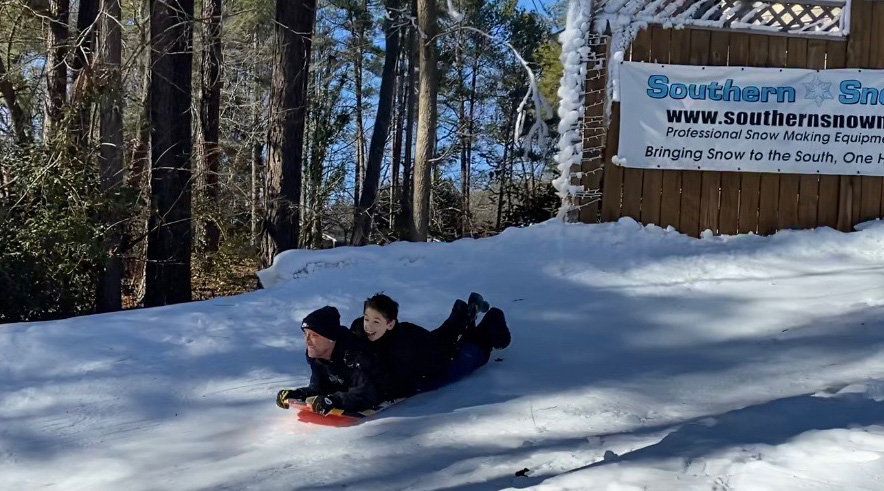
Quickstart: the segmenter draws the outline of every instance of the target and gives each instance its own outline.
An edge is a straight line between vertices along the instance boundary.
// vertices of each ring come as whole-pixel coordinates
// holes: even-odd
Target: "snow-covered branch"
[[[533,102],[535,113],[534,122],[524,138],[520,143],[520,147],[524,149],[528,148],[532,142],[536,141],[539,146],[544,147],[549,137],[549,131],[545,121],[553,116],[551,107],[541,94],[536,76],[530,66],[513,45],[506,41],[499,41],[485,31],[469,26],[463,26],[462,29],[477,33],[487,38],[493,42],[498,42],[507,46],[512,52],[526,71],[529,79],[529,88],[518,108],[518,112],[513,139],[518,142],[523,131],[525,119],[527,114],[526,107],[529,100]]]

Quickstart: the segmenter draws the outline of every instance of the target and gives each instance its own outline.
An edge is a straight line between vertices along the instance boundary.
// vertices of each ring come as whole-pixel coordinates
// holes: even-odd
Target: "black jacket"
[[[317,395],[328,396],[333,402],[334,407],[349,411],[357,411],[375,407],[381,402],[392,398],[390,394],[389,380],[376,356],[364,340],[359,339],[351,333],[342,328],[346,335],[336,341],[330,360],[319,359],[306,356],[312,372],[309,386],[304,389],[307,397]]]
[[[394,398],[407,397],[415,394],[426,381],[438,379],[444,376],[448,364],[436,338],[424,328],[408,322],[397,322],[396,326],[374,342],[368,341],[364,330],[363,317],[354,320],[350,329],[358,337],[367,341],[376,352],[379,359],[388,374],[391,394]]]

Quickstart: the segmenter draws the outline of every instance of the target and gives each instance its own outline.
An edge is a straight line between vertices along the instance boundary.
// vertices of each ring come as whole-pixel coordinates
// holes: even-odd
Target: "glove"
[[[312,410],[316,413],[324,416],[328,414],[334,407],[334,401],[328,396],[317,396],[313,401],[312,406]]]
[[[278,391],[276,402],[279,407],[285,409],[289,409],[288,399],[295,399],[303,401],[307,396],[304,390],[299,388],[300,389],[286,389]]]

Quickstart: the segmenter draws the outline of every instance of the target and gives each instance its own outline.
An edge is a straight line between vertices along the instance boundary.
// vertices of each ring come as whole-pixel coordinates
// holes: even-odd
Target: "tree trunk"
[[[400,238],[410,238],[412,234],[412,201],[413,197],[412,192],[413,185],[412,178],[412,150],[416,99],[415,88],[415,76],[416,72],[414,62],[416,58],[415,41],[415,29],[411,27],[408,34],[408,60],[407,64],[408,74],[408,84],[406,92],[406,105],[407,109],[404,153],[402,175],[402,188],[400,198],[400,207],[399,220]],[[416,0],[412,0],[412,14],[416,17]]]
[[[504,145],[504,151],[500,166],[497,173],[500,185],[498,196],[496,223],[495,230],[501,231],[504,200],[505,200],[505,192],[507,184],[508,166],[508,161],[513,150],[511,148],[513,144],[511,135],[514,133],[514,125],[516,106],[516,102],[512,101],[510,112],[505,130],[506,142]]]
[[[91,64],[94,57],[95,42],[99,28],[97,24],[100,0],[79,0],[79,10],[77,20],[77,40],[74,48],[75,52],[72,61],[72,88],[70,97],[74,115],[71,125],[70,133],[78,155],[85,159],[90,151],[89,146],[92,109],[95,93],[93,68]]]
[[[463,178],[463,198],[464,216],[468,222],[464,222],[467,226],[462,232],[464,236],[468,235],[472,236],[471,215],[471,198],[470,194],[471,186],[472,162],[472,148],[475,112],[476,87],[477,83],[477,74],[479,69],[478,54],[473,63],[471,78],[471,84],[469,98],[469,111],[467,121],[465,148],[465,158],[466,162],[464,168],[465,174]]]
[[[151,61],[152,73],[150,85],[151,171],[151,208],[147,252],[145,307],[191,301],[191,162],[193,146],[191,133],[192,47],[194,0],[151,0]]]
[[[17,93],[7,73],[2,56],[0,56],[0,93],[6,101],[7,106],[10,110],[13,129],[16,136],[16,141],[19,146],[25,146],[31,142],[32,138],[28,118],[18,101]]]
[[[307,231],[307,236],[303,242],[307,246],[313,249],[322,249],[322,194],[323,162],[325,157],[328,140],[326,130],[330,124],[328,108],[319,103],[317,108],[310,112],[311,133],[314,137],[310,139],[309,150],[306,169],[308,173],[307,182],[307,188],[304,193],[305,200],[308,204],[305,213],[309,216]],[[319,67],[321,54],[317,52],[317,67],[314,71],[313,86],[313,96],[315,101],[328,101],[328,87],[324,80],[326,75]]]
[[[124,277],[129,289],[125,292],[131,297],[132,304],[136,305],[144,298],[146,273],[146,248],[131,239],[148,235],[146,231],[149,209],[144,205],[150,201],[150,189],[147,170],[150,164],[150,67],[152,55],[150,49],[145,49],[140,55],[141,84],[140,99],[136,112],[135,134],[132,145],[131,153],[125,174],[125,186],[137,191],[136,206],[132,213],[133,219],[126,224],[121,255],[128,256],[130,260],[124,260]],[[140,46],[148,47],[150,34],[147,20],[150,13],[149,5],[145,1],[141,7],[141,18],[144,22],[138,23],[140,27]]]
[[[362,194],[355,212],[355,225],[352,245],[364,245],[368,243],[375,210],[378,188],[386,143],[392,119],[393,103],[395,91],[396,67],[400,52],[399,34],[390,18],[400,7],[399,0],[388,0],[387,12],[389,17],[384,20],[386,43],[385,57],[378,99],[377,112],[370,146]]]
[[[202,81],[200,117],[203,147],[203,163],[201,171],[204,175],[205,190],[205,200],[211,210],[216,208],[219,195],[220,146],[219,141],[220,113],[220,102],[222,82],[220,75],[220,69],[223,63],[221,39],[222,21],[222,0],[204,0],[203,16],[204,20],[202,66]],[[218,249],[220,238],[220,228],[210,213],[203,223],[203,236],[205,250],[212,252]]]
[[[467,157],[467,147],[468,143],[467,139],[466,106],[466,95],[463,90],[458,90],[458,126],[460,153],[461,179],[461,196],[460,233],[462,237],[468,235],[469,223],[468,193],[469,189],[468,178],[469,169]],[[458,74],[458,84],[463,83],[464,78],[463,63],[463,52],[464,48],[463,35],[463,30],[458,31],[456,50],[455,53],[455,62]]]
[[[122,42],[120,23],[121,17],[121,7],[120,0],[102,0],[101,35],[100,52],[104,83],[101,88],[100,153],[99,163],[101,186],[102,190],[109,199],[113,199],[115,194],[123,185],[123,150],[122,87],[121,64]],[[119,310],[122,306],[122,280],[123,268],[122,259],[120,255],[123,237],[122,217],[114,208],[103,220],[109,229],[108,244],[109,253],[100,277],[96,304],[98,312],[107,312]]]
[[[126,186],[144,190],[148,187],[144,184],[145,172],[149,165],[150,133],[150,103],[151,65],[152,53],[147,49],[141,57],[142,63],[141,98],[138,116],[136,121],[137,135],[132,151],[130,168],[126,178]],[[141,44],[146,47],[149,42],[149,33],[146,28],[142,33]],[[145,17],[149,15],[149,11],[143,12]]]
[[[365,138],[363,106],[363,48],[365,41],[365,26],[362,17],[368,13],[364,11],[367,7],[363,1],[363,10],[355,13],[351,12],[353,19],[353,30],[356,41],[355,51],[356,55],[354,66],[355,104],[356,126],[356,159],[354,197],[354,205],[358,208],[360,202],[365,175],[366,164],[365,151]]]
[[[259,195],[258,190],[259,177],[263,164],[263,142],[261,138],[255,138],[252,148],[251,162],[250,205],[250,245],[255,246],[258,242],[258,225],[259,221],[258,204]],[[261,86],[259,81],[259,77],[255,73],[254,80],[254,105],[253,128],[257,130],[260,126],[261,96]],[[256,53],[259,51],[259,42],[257,32],[253,36],[253,48]]]
[[[300,221],[298,205],[300,201],[305,121],[306,116],[308,75],[312,35],[315,18],[316,0],[276,0],[276,61],[273,68],[270,126],[268,144],[267,196],[268,200],[262,240],[262,260],[265,266],[271,264],[273,257],[280,252],[297,247],[300,233]]]
[[[414,183],[412,220],[413,226],[411,240],[417,242],[426,242],[428,235],[432,159],[434,155],[437,112],[436,102],[437,96],[436,37],[436,13],[435,0],[417,0],[417,14],[419,28],[424,35],[419,39],[419,83],[417,136],[414,169]]]
[[[66,57],[68,49],[69,35],[69,0],[51,0],[50,5],[49,26],[47,42],[47,61],[46,65],[48,102],[44,127],[44,140],[49,141],[53,140],[61,130],[63,122],[63,110],[67,101],[67,64]]]
[[[401,45],[405,38],[405,29],[400,29],[400,56],[396,85],[397,89],[396,113],[394,133],[392,147],[392,167],[389,221],[391,228],[395,220],[394,211],[395,205],[399,199],[400,189],[400,171],[402,156],[402,145],[405,114],[405,101],[406,73],[407,59],[402,55]]]
[[[253,145],[251,160],[250,220],[251,237],[250,242],[253,246],[257,245],[258,231],[257,225],[258,223],[258,192],[259,172],[263,165],[263,145],[260,140],[256,140]],[[259,124],[257,114],[254,122],[256,126]]]

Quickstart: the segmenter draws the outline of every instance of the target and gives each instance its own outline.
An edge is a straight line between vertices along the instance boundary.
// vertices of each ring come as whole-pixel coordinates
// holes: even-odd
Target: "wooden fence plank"
[[[721,208],[721,185],[722,173],[718,171],[703,171],[701,178],[701,185],[699,231],[710,230],[714,233],[719,233],[719,216]],[[728,56],[729,33],[722,31],[712,31],[710,37],[708,64],[716,66],[726,65]],[[732,208],[736,210],[736,205]],[[734,190],[738,193],[738,189]]]
[[[607,135],[607,142],[605,150],[605,163],[603,168],[602,187],[603,197],[601,211],[601,221],[615,221],[620,218],[622,202],[623,167],[615,164],[611,160],[618,150],[620,127],[620,103],[613,102],[611,112],[611,118]]]
[[[660,223],[662,227],[672,226],[678,229],[680,220],[681,202],[681,191],[683,171],[676,170],[663,171],[663,177],[661,198]],[[671,31],[669,62],[673,64],[682,64],[689,62],[691,29],[678,29]]]
[[[641,212],[641,222],[645,224],[660,224],[663,180],[663,170],[655,169],[645,169],[643,173],[642,205]],[[649,61],[657,64],[663,59],[666,64],[668,62],[672,29],[666,29],[661,26],[653,26],[650,28],[651,42]]]
[[[719,213],[719,233],[723,235],[734,235],[739,233],[739,222],[741,211],[741,202],[742,172],[721,172],[721,196],[720,200],[721,206]],[[749,56],[749,39],[747,35],[739,32],[732,32],[729,37],[728,58],[728,66],[746,66]],[[757,183],[755,189],[757,194]]]
[[[780,209],[777,216],[778,228],[813,228],[816,224],[816,212],[819,189],[819,176],[804,174],[783,174],[780,178]],[[795,38],[790,38],[788,42],[787,66],[791,68],[806,68],[810,62],[808,57],[809,43],[807,39]],[[821,62],[825,60],[825,53],[822,53]],[[802,204],[804,211],[804,221],[802,221]],[[819,48],[815,44],[814,49]]]
[[[595,150],[599,148],[605,149],[607,143],[606,138],[606,129],[603,123],[598,122],[603,118],[605,110],[607,79],[607,69],[598,70],[588,69],[584,83],[584,100],[583,151],[579,170],[584,174],[578,183],[586,190],[597,190],[601,188],[602,169],[605,155],[604,151],[600,153]],[[595,223],[599,221],[600,213],[600,205],[597,198],[580,198],[577,203],[579,207],[578,214],[579,221],[585,223]],[[608,43],[590,47],[590,52],[595,55],[608,57]]]
[[[851,7],[851,20],[850,33],[847,45],[847,67],[854,68],[867,68],[869,64],[870,45],[873,38],[872,33],[872,16],[873,12],[872,3],[866,0],[852,0]],[[881,184],[873,182],[881,178],[851,176],[849,180],[850,190],[846,197],[852,198],[850,205],[851,209],[851,217],[850,230],[856,224],[873,217],[878,213],[872,213],[871,203],[879,199]],[[873,196],[866,196],[866,193],[873,193],[876,187],[879,191]]]
[[[741,173],[740,207],[738,228],[740,233],[754,232],[758,234],[760,189],[761,173]],[[755,35],[742,34],[746,39],[748,52],[745,60],[736,59],[733,63],[738,65],[740,61],[749,66],[766,66],[769,58],[769,37],[761,35]],[[732,54],[740,55],[741,51]]]
[[[762,173],[760,181],[759,212],[759,221],[758,234],[767,235],[776,231],[779,224],[778,216],[780,183],[780,175],[773,173]],[[768,40],[768,57],[766,66],[775,67],[786,67],[787,59],[788,39],[784,37],[776,37],[770,36]],[[797,189],[796,191],[796,207],[797,205]]]
[[[642,194],[643,188],[642,182],[644,173],[642,169],[625,167],[623,174],[623,193],[622,216],[629,216],[637,221],[641,221]],[[651,35],[649,29],[642,29],[637,35],[632,44],[632,61],[645,62],[650,59]]]
[[[780,175],[780,182],[777,230],[799,227],[798,213],[800,180],[800,174],[785,173]],[[805,67],[807,60],[807,52],[808,40],[801,38],[787,38],[787,67],[796,68]]]
[[[880,69],[884,68],[884,4],[876,2],[872,4],[872,23],[871,32],[873,33],[870,37],[870,44],[869,67],[875,69]],[[884,193],[879,197],[879,204],[877,217],[884,217]],[[884,191],[884,178],[879,178],[882,183],[882,194]]]
[[[803,229],[818,227],[818,215],[820,183],[820,176],[812,174],[802,174],[799,180],[798,213],[798,220],[797,227]],[[827,41],[813,39],[807,41],[807,47],[805,67],[813,69],[825,69]]]
[[[818,226],[828,226],[834,228],[838,228],[839,218],[839,193],[842,177],[833,175],[822,175],[819,180],[818,219],[817,220]],[[846,60],[846,42],[842,41],[826,41],[826,56],[825,69],[831,69],[844,68]]]
[[[682,233],[696,237],[700,235],[700,201],[702,185],[702,171],[683,171],[682,180],[682,193],[679,229]],[[690,52],[689,61],[691,65],[702,66],[708,63],[710,43],[710,31],[706,30],[692,29],[690,41]]]

